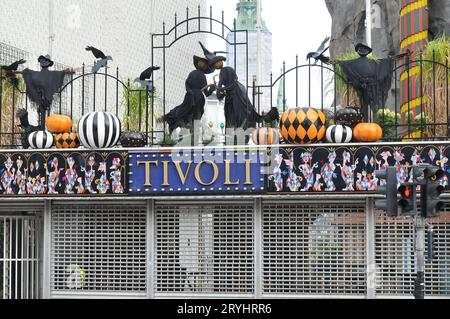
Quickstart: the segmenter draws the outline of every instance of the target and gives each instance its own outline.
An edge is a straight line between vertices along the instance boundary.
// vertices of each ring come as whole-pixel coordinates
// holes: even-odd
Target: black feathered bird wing
[[[99,59],[106,59],[106,55],[100,50],[94,47],[90,46],[88,46],[87,48],[86,46],[86,51],[91,51],[96,58]]]
[[[16,71],[18,70],[18,66],[27,62],[23,59],[20,60],[15,62],[8,66],[2,66],[1,68],[6,71]]]
[[[150,80],[152,78],[153,72],[160,69],[160,67],[155,66],[151,66],[141,73],[140,78],[141,81]]]

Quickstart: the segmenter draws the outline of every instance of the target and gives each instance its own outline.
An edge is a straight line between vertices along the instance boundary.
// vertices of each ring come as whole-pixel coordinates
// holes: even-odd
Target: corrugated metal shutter
[[[366,230],[365,217],[365,204],[337,202],[333,204],[313,204],[301,201],[292,204],[274,203],[267,203],[263,205],[263,295],[366,295],[366,266],[365,243]]]
[[[376,282],[377,290],[377,294],[388,296],[412,296],[414,288],[414,280],[416,276],[415,261],[415,231],[412,219],[404,218],[399,218],[395,219],[389,218],[384,214],[378,213],[376,219],[376,260],[377,278]],[[447,206],[445,211],[440,218],[430,220],[430,224],[432,225],[435,232],[436,240],[436,258],[430,262],[426,262],[425,269],[425,292],[426,296],[446,296],[450,295],[450,245],[448,242],[448,238],[450,231],[450,206]],[[426,244],[426,254],[428,250]]]
[[[52,207],[52,241],[51,268],[51,286],[52,296],[59,293],[82,294],[86,293],[97,294],[118,293],[122,296],[129,294],[138,294],[145,295],[147,287],[147,271],[146,262],[147,258],[146,245],[147,236],[146,213],[146,207],[137,205],[127,206],[120,204],[113,205],[57,205]]]
[[[210,205],[206,204],[188,205],[157,204],[155,208],[156,264],[155,270],[156,294],[175,294],[179,293],[200,294],[237,294],[244,295],[254,293],[254,213],[252,204],[239,204]]]

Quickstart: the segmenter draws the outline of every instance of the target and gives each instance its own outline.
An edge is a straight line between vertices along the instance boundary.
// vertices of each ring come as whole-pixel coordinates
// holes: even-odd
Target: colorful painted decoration
[[[341,144],[342,143],[348,143],[352,141],[353,133],[351,128],[347,126],[341,125],[332,125],[327,129],[326,134],[326,138],[328,142]]]
[[[74,149],[79,147],[80,146],[80,142],[77,134],[75,133],[61,133],[63,134],[58,134],[55,138],[55,144],[56,148],[61,149]]]
[[[52,147],[54,142],[54,139],[52,134],[48,132],[44,131],[38,131],[31,133],[28,137],[28,142],[31,148],[36,149],[48,149]]]
[[[255,144],[258,145],[274,145],[279,144],[280,136],[279,131],[278,129],[268,128],[262,127],[264,128],[259,128],[255,129],[252,135],[252,139]]]
[[[120,138],[120,144],[124,147],[136,148],[137,147],[145,147],[146,145],[146,137],[144,133],[138,132],[123,132]]]
[[[310,144],[320,142],[325,137],[326,129],[326,117],[324,113],[313,108],[299,108],[295,109],[291,109],[284,113],[282,116],[280,124],[280,131],[283,138],[286,142],[293,144]]]
[[[70,117],[63,115],[51,115],[47,117],[46,122],[46,126],[49,132],[57,134],[62,133],[67,133],[71,131],[72,125],[72,121]]]
[[[78,134],[81,144],[85,147],[95,149],[110,148],[114,146],[118,143],[121,133],[121,123],[117,116],[108,112],[93,112],[83,116],[78,124]]]
[[[271,171],[267,178],[268,184],[267,188],[268,192],[286,193],[299,192],[371,192],[376,190],[378,185],[382,185],[384,181],[379,179],[376,175],[376,171],[391,166],[396,167],[398,183],[412,182],[413,176],[412,171],[414,167],[420,164],[430,164],[439,166],[446,172],[439,184],[448,189],[450,173],[449,163],[450,147],[448,143],[437,145],[422,146],[406,145],[400,146],[396,144],[391,145],[375,144],[355,147],[351,144],[343,145],[338,147],[325,145],[317,147],[305,146],[294,146],[279,147],[271,155]],[[428,154],[435,154],[433,160]]]
[[[357,124],[361,123],[363,119],[363,115],[360,112],[359,108],[350,107],[346,107],[336,112],[336,123],[354,128]]]
[[[128,152],[65,152],[50,150],[45,152],[37,151],[33,152],[29,151],[22,153],[0,154],[0,195],[29,195],[33,196],[50,195],[92,195],[115,194],[124,194],[127,183]]]
[[[380,140],[383,136],[383,131],[381,127],[377,124],[373,123],[360,123],[354,128],[353,133],[354,139],[358,142],[376,142]]]

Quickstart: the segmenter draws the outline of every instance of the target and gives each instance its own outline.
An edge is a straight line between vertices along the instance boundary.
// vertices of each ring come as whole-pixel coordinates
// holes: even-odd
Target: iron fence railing
[[[168,89],[166,63],[168,51],[180,40],[196,34],[206,34],[218,37],[234,48],[234,61],[239,47],[245,48],[246,56],[248,62],[248,30],[236,30],[236,20],[231,28],[225,24],[225,18],[223,10],[219,18],[214,17],[211,6],[208,14],[202,14],[202,10],[198,6],[198,14],[191,14],[187,7],[184,21],[174,14],[174,26],[166,29],[166,23],[163,23],[162,32],[151,34],[152,48],[151,61],[153,66],[157,61],[162,63],[161,67],[162,79],[158,86],[155,93],[146,88],[137,87],[129,79],[125,80],[120,76],[118,67],[111,72],[107,67],[103,73],[90,73],[85,64],[74,73],[68,72],[65,83],[58,93],[50,112],[71,116],[75,125],[84,114],[94,111],[105,111],[113,113],[121,119],[123,131],[138,131],[144,133],[148,146],[157,144],[162,136],[165,141],[166,133],[165,125],[160,125],[159,118],[168,111],[167,104],[167,93]],[[0,148],[13,148],[20,147],[20,132],[18,120],[15,114],[20,107],[30,111],[31,122],[37,122],[36,115],[26,94],[24,86],[18,88],[11,86],[9,80],[0,73],[0,93],[2,97],[0,101]],[[235,64],[233,68],[245,67],[248,80],[248,63],[242,66]],[[162,53],[161,59],[154,57],[158,53]],[[231,34],[228,39],[226,33]]]
[[[447,140],[450,136],[450,88],[449,84],[450,70],[449,64],[421,58],[400,63],[394,62],[392,72],[392,87],[387,96],[382,96],[382,101],[391,101],[369,115],[367,120],[379,123],[384,131],[384,141],[421,140]],[[157,95],[145,88],[135,86],[129,80],[122,81],[117,67],[112,75],[106,69],[104,73],[91,73],[86,71],[86,66],[82,65],[81,72],[68,74],[66,82],[58,93],[50,112],[67,115],[74,119],[74,125],[84,114],[94,111],[106,111],[115,114],[122,122],[123,130],[139,131],[145,134],[148,146],[155,144],[157,135],[165,132],[155,130],[157,119]],[[297,57],[295,67],[288,69],[283,63],[283,73],[275,78],[271,75],[271,84],[258,86],[254,83],[251,89],[254,103],[260,113],[262,109],[261,96],[269,92],[272,105],[274,100],[274,90],[282,80],[286,84],[290,76],[295,75],[295,97],[291,94],[290,99],[295,100],[295,106],[300,106],[300,86],[307,87],[306,94],[308,106],[314,106],[322,110],[329,110],[335,115],[339,106],[355,106],[358,102],[357,94],[352,91],[352,84],[332,66],[321,64],[313,64],[299,65]],[[14,148],[20,146],[20,136],[19,121],[15,114],[19,108],[26,108],[33,115],[32,104],[27,97],[24,86],[18,73],[19,87],[13,86],[6,77],[0,76],[1,97],[0,102],[0,148]],[[281,90],[283,105],[279,106],[281,112],[288,109],[286,86]],[[303,70],[307,72],[307,80],[305,85],[300,80],[300,74]],[[319,101],[312,102],[312,90],[319,91]],[[318,86],[312,77],[313,72],[319,72]],[[414,99],[411,95],[419,96]]]
[[[372,109],[365,120],[378,123],[383,128],[384,134],[383,140],[388,142],[410,140],[447,140],[450,136],[450,128],[449,124],[450,114],[450,68],[448,59],[445,63],[438,60],[433,52],[432,59],[427,59],[420,55],[413,59],[408,56],[401,60],[393,59],[391,72],[392,84],[388,93],[380,92],[383,105],[378,109]],[[360,99],[352,84],[335,64],[314,64],[310,61],[306,64],[300,65],[298,55],[295,66],[287,69],[284,61],[281,75],[277,77],[270,75],[270,84],[258,85],[253,80],[253,86],[249,88],[253,97],[253,102],[259,112],[270,107],[261,104],[263,94],[270,94],[271,106],[277,106],[282,113],[292,107],[312,107],[335,114],[339,107],[361,107]],[[275,103],[275,89],[278,89],[277,99],[282,102]],[[306,97],[302,96],[301,92],[305,92]]]

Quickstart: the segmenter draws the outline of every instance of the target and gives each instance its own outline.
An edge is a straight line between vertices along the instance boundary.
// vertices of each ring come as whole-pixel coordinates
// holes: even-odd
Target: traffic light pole
[[[413,167],[413,183],[402,183],[399,188],[395,167],[390,167],[375,172],[375,175],[381,180],[385,179],[386,183],[377,187],[377,193],[385,195],[385,199],[375,201],[375,207],[386,212],[389,217],[397,217],[400,210],[402,216],[414,217],[414,224],[416,236],[415,241],[415,266],[417,274],[414,284],[414,297],[417,299],[425,299],[425,234],[426,222],[428,218],[438,217],[444,206],[444,202],[439,198],[445,189],[441,184],[440,181],[445,174],[441,167],[426,164]],[[429,232],[429,241],[430,248],[428,253],[430,260],[433,259],[434,244],[433,243],[434,237],[431,230],[431,236]],[[420,186],[421,198],[420,197],[421,212],[417,213],[417,187]],[[400,193],[401,199],[397,202],[397,193]]]
[[[416,264],[417,276],[414,283],[414,295],[415,299],[424,299],[425,295],[424,287],[425,285],[424,277],[425,271],[425,232],[426,220],[419,214],[415,217],[416,241]]]

